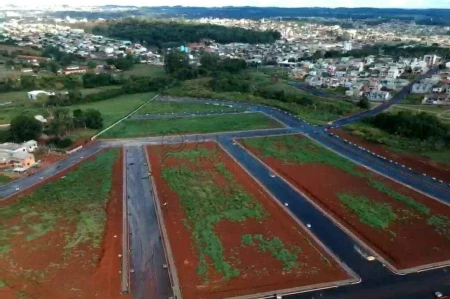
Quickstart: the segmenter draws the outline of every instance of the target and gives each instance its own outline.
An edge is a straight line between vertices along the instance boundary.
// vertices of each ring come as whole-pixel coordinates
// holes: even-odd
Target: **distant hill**
[[[227,18],[241,18],[252,19],[271,18],[280,17],[284,18],[315,17],[359,20],[382,19],[389,20],[394,19],[406,21],[415,21],[427,25],[450,25],[450,9],[407,9],[391,8],[387,9],[373,8],[324,8],[320,7],[298,8],[262,7],[219,7],[215,8],[175,6],[145,7],[123,6],[108,5],[99,7],[102,11],[85,12],[75,11],[55,12],[54,15],[69,15],[72,17],[98,18],[100,14],[104,18],[116,18],[126,12],[130,15],[135,15],[157,17],[174,17],[197,18],[204,17]],[[122,12],[116,12],[120,8]]]

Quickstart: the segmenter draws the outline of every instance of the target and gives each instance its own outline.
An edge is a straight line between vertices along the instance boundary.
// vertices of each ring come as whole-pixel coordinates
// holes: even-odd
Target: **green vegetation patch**
[[[191,231],[193,240],[198,253],[197,274],[207,281],[209,277],[209,263],[213,266],[214,270],[222,276],[224,280],[239,276],[239,270],[231,264],[233,257],[228,260],[224,257],[224,249],[221,242],[214,229],[215,225],[224,220],[235,222],[243,222],[249,219],[261,219],[267,216],[266,212],[258,201],[245,191],[244,187],[234,180],[233,176],[222,163],[217,163],[213,166],[220,171],[218,172],[213,169],[191,169],[185,165],[164,168],[162,174],[171,189],[176,192],[186,213],[185,225]],[[215,151],[211,149],[208,154],[201,150],[192,150],[185,153],[195,152],[184,156],[213,155]],[[218,175],[222,176],[228,183],[218,185],[216,181]]]
[[[280,261],[283,265],[283,271],[290,271],[299,267],[297,255],[301,250],[298,246],[292,246],[291,250],[286,249],[285,245],[283,243],[279,238],[275,237],[271,239],[265,238],[261,235],[251,235],[247,234],[242,236],[241,246],[245,247],[248,246],[253,246],[257,244],[259,251],[264,252],[270,252],[271,256]]]
[[[166,135],[170,135],[192,133],[208,133],[226,131],[251,130],[260,129],[278,128],[283,126],[281,124],[262,114],[258,113],[253,113],[249,114],[238,114],[181,118],[174,118],[150,120],[125,120],[104,133],[101,137],[106,138],[132,137]]]
[[[433,215],[428,219],[427,223],[435,228],[435,229],[439,234],[443,235],[449,239],[450,239],[450,220],[448,217],[441,215]]]
[[[392,222],[393,222],[397,219],[397,215],[393,212],[392,207],[388,204],[382,203],[378,203],[367,198],[362,196],[358,196],[350,194],[344,194],[340,193],[338,197],[344,206],[358,215],[360,222],[374,228],[384,230],[388,228]]]
[[[23,197],[15,203],[9,206],[0,208],[0,218],[5,220],[16,217],[22,219],[19,226],[9,227],[5,224],[0,226],[0,255],[7,253],[10,247],[9,239],[19,234],[25,234],[25,240],[30,241],[45,235],[53,230],[66,228],[57,226],[58,222],[68,222],[74,224],[76,228],[72,235],[68,235],[66,242],[66,249],[71,249],[82,243],[89,244],[95,247],[99,246],[103,237],[104,228],[106,220],[105,205],[108,200],[111,186],[113,164],[119,154],[119,150],[112,150],[97,155],[95,160],[83,163],[79,168],[57,181],[48,183],[31,194]]]
[[[185,103],[165,101],[151,101],[142,108],[137,114],[150,114],[173,113],[183,113],[181,112],[193,113],[200,112],[200,113],[225,111],[230,111],[234,110],[241,111],[245,111],[247,108],[237,107],[231,107],[228,105],[217,105],[198,103]]]
[[[1,174],[0,175],[0,186],[5,184],[13,180],[12,179],[12,178],[8,176]]]
[[[254,138],[242,139],[242,143],[261,152],[264,157],[270,157],[278,159],[286,163],[296,163],[300,164],[317,163],[327,164],[338,168],[353,175],[361,177],[364,174],[356,170],[354,163],[337,155],[307,138],[301,138],[295,135],[286,135],[284,136],[278,136],[262,138]]]
[[[383,193],[388,195],[390,197],[400,202],[417,211],[427,215],[430,214],[430,209],[424,205],[415,201],[414,199],[408,196],[399,193],[392,189],[388,187],[384,184],[378,181],[374,180],[370,180],[370,185]]]

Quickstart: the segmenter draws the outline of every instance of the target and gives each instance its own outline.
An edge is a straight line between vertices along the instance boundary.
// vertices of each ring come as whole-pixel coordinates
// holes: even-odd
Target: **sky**
[[[23,6],[36,6],[37,3],[41,5],[55,5],[68,4],[72,6],[81,5],[79,6],[92,5],[104,5],[108,4],[115,5],[155,6],[161,6],[166,5],[171,6],[175,5],[208,7],[219,6],[257,6],[262,7],[266,6],[289,7],[308,7],[312,6],[319,7],[369,7],[392,8],[450,8],[450,0],[379,0],[375,1],[359,0],[316,0],[312,1],[296,0],[287,0],[283,1],[277,0],[190,0],[94,0],[79,0],[75,1],[71,0],[0,0],[4,4],[13,4]]]

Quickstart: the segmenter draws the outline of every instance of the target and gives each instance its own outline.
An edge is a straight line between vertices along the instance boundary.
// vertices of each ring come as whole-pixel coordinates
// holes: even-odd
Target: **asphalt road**
[[[145,151],[142,146],[125,146],[126,172],[126,184],[128,201],[130,240],[131,253],[130,251],[131,267],[134,272],[131,273],[131,290],[134,299],[145,299],[149,298],[160,299],[167,299],[171,293],[168,272],[163,267],[165,260],[163,247],[157,221],[154,200],[152,193],[152,187],[148,178],[148,169],[146,163]]]
[[[99,144],[94,144],[94,145],[84,148],[78,151],[64,159],[53,164],[46,168],[41,170],[34,174],[1,186],[0,187],[0,201],[5,198],[32,186],[60,172],[76,163],[97,153],[102,150],[102,146]],[[19,188],[19,190],[15,189]]]
[[[432,291],[439,290],[449,291],[449,267],[425,272],[410,274],[402,276],[394,274],[379,261],[368,262],[356,249],[355,245],[360,248],[352,238],[321,212],[306,198],[294,190],[281,178],[271,176],[267,168],[238,145],[233,142],[233,138],[240,138],[298,133],[302,133],[340,154],[360,164],[375,170],[391,178],[434,196],[444,201],[450,201],[448,186],[408,170],[401,166],[374,156],[363,149],[350,145],[343,140],[329,135],[324,127],[313,126],[289,113],[264,106],[241,103],[227,102],[226,104],[235,107],[246,107],[251,111],[262,112],[286,125],[288,128],[263,130],[201,134],[100,141],[74,154],[37,174],[0,187],[0,196],[7,196],[15,192],[16,185],[22,189],[40,181],[40,177],[46,178],[82,159],[94,154],[103,148],[125,146],[127,168],[126,173],[131,245],[131,267],[134,271],[131,276],[131,285],[134,298],[167,298],[169,291],[169,283],[167,271],[163,269],[164,255],[157,224],[151,186],[149,182],[143,144],[164,144],[176,150],[181,148],[175,143],[198,142],[213,140],[218,142],[273,194],[282,204],[287,203],[290,210],[304,223],[310,223],[312,233],[316,236],[342,261],[362,278],[362,282],[356,285],[344,286],[333,289],[292,296],[289,298],[375,298],[380,299],[387,298],[431,298]],[[204,102],[200,100],[186,99],[190,102]],[[214,100],[207,100],[208,104],[215,104]]]
[[[130,119],[141,120],[143,119],[148,120],[156,119],[173,118],[177,118],[198,117],[206,116],[219,115],[236,114],[249,113],[246,111],[210,111],[212,112],[192,113],[193,112],[187,113],[188,112],[182,113],[176,113],[154,114],[137,114],[130,117]]]

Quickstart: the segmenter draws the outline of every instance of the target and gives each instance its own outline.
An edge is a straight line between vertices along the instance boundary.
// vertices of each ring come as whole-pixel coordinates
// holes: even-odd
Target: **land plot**
[[[226,115],[206,116],[191,118],[174,118],[151,120],[134,120],[128,119],[123,121],[104,133],[100,138],[112,138],[135,137],[170,135],[196,133],[207,133],[229,131],[251,130],[262,129],[279,128],[283,127],[281,124],[261,113],[251,113],[247,114],[238,114]]]
[[[150,102],[143,107],[137,114],[151,114],[174,113],[184,113],[182,112],[193,113],[199,112],[202,113],[212,112],[229,111],[245,111],[247,108],[237,107],[231,107],[228,105],[218,105],[198,103],[185,103],[165,101],[159,101],[155,100]]]
[[[450,207],[438,201],[425,196],[405,186],[368,171],[322,147],[309,139],[298,135],[290,135],[278,137],[242,139],[241,143],[251,152],[260,158],[269,166],[302,191],[312,200],[321,207],[338,222],[367,244],[397,269],[402,270],[423,265],[450,261]]]
[[[184,148],[177,152],[170,152],[163,146],[150,146],[148,150],[158,197],[174,258],[183,297],[187,299],[206,299],[226,298],[278,290],[346,280],[350,277],[324,249],[269,195],[229,156],[214,143],[210,142],[199,144],[184,144]]]
[[[425,173],[429,176],[442,180],[450,181],[450,155],[449,150],[423,152],[414,154],[414,153],[390,147],[380,143],[372,142],[359,135],[364,134],[364,128],[356,129],[351,132],[341,128],[332,129],[331,131],[340,137],[365,148],[377,154],[385,157],[390,160],[393,160],[414,170],[421,173]],[[397,139],[400,137],[387,135],[385,138],[389,138],[392,142],[393,139]]]
[[[119,274],[120,260],[117,256],[121,253],[122,185],[122,156],[116,150],[102,153],[81,164],[74,166],[75,170],[55,176],[47,183],[40,187],[34,187],[18,197],[2,204],[0,208],[0,269],[0,280],[4,286],[0,288],[5,294],[13,294],[20,298],[46,299],[51,298],[128,298],[120,295],[120,279]]]

